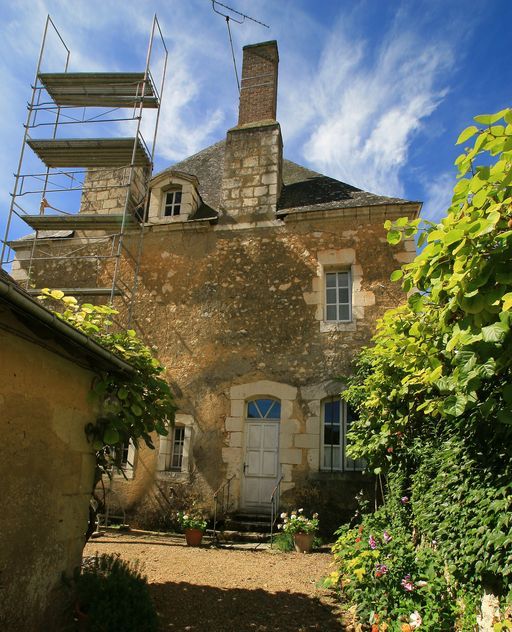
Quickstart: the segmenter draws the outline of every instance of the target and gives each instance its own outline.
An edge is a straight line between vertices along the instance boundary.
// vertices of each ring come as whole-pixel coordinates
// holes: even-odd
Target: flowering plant
[[[280,518],[284,521],[277,526],[284,532],[291,535],[298,534],[313,534],[317,532],[319,526],[318,513],[314,513],[311,518],[307,518],[303,513],[303,509],[302,508],[292,511],[289,516],[286,512],[281,513]]]
[[[207,522],[205,518],[195,513],[179,511],[177,515],[177,519],[180,525],[183,530],[190,529],[198,529],[204,532],[207,526]]]

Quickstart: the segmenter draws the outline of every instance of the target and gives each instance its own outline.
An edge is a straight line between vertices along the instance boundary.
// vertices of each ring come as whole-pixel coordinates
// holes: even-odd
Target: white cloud
[[[453,172],[446,172],[437,175],[429,180],[425,185],[426,198],[422,210],[422,216],[426,219],[435,222],[439,222],[446,214],[446,212],[450,205],[456,180]]]
[[[441,76],[450,66],[453,56],[450,46],[442,42],[426,43],[412,32],[392,29],[380,45],[363,39],[339,23],[332,31],[316,69],[308,74],[305,81],[295,82],[289,95],[287,116],[294,116],[294,110],[289,103],[300,101],[300,118],[314,130],[304,137],[296,126],[291,125],[288,131],[299,136],[294,142],[301,141],[303,157],[317,169],[359,187],[382,194],[403,197],[404,191],[400,176],[408,157],[408,151],[415,134],[425,125],[425,121],[446,95],[446,89],[441,83]]]

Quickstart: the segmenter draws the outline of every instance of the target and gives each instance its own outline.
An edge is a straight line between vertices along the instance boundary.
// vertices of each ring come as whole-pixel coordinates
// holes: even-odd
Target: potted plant
[[[192,513],[188,513],[180,511],[177,516],[179,523],[185,534],[185,538],[188,546],[200,546],[205,529],[206,531],[207,522],[202,516]]]
[[[284,511],[280,516],[283,522],[277,527],[293,537],[294,547],[297,552],[305,553],[309,553],[312,549],[315,533],[317,532],[319,523],[318,518],[318,513],[314,513],[310,519],[304,515],[302,507],[300,509],[292,511],[290,515]]]

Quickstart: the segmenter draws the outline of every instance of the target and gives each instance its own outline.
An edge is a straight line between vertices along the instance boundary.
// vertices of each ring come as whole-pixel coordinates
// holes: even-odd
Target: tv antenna
[[[256,23],[266,28],[270,28],[270,26],[258,20],[240,12],[216,0],[212,0],[212,8],[214,12],[225,18],[231,50],[234,69],[238,90],[240,94],[240,83],[237,69],[235,56],[231,32],[230,25],[230,20],[240,24],[244,23],[246,19]],[[224,13],[215,6],[217,5],[227,10],[230,13]],[[238,17],[234,17],[235,14]]]

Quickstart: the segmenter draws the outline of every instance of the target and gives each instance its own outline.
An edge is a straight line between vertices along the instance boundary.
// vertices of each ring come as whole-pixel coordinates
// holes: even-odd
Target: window
[[[165,217],[172,217],[180,215],[182,199],[182,189],[177,189],[165,192],[164,202],[164,206],[163,213]]]
[[[174,427],[170,429],[167,435],[159,437],[159,449],[157,465],[157,470],[163,477],[168,476],[171,478],[186,478],[190,472],[191,454],[191,446],[193,419],[189,414],[177,413]]]
[[[172,445],[172,451],[170,457],[169,469],[174,470],[181,471],[183,464],[183,459],[185,436],[185,427],[181,426],[175,426],[173,434]]]
[[[350,271],[334,271],[325,273],[325,320],[329,322],[350,322],[352,319],[352,307],[351,302],[352,288],[351,275]]]
[[[118,447],[119,453],[115,452],[114,457],[119,466],[119,470],[114,468],[113,474],[117,476],[122,476],[125,478],[133,478],[134,474],[136,451],[133,441],[127,439],[119,449]],[[117,460],[118,454],[119,454],[119,460]]]
[[[351,459],[346,456],[346,439],[348,430],[354,418],[354,414],[348,405],[335,396],[322,402],[321,466],[323,470],[334,471],[355,471],[364,469],[365,465],[364,461],[360,459],[356,460]]]

